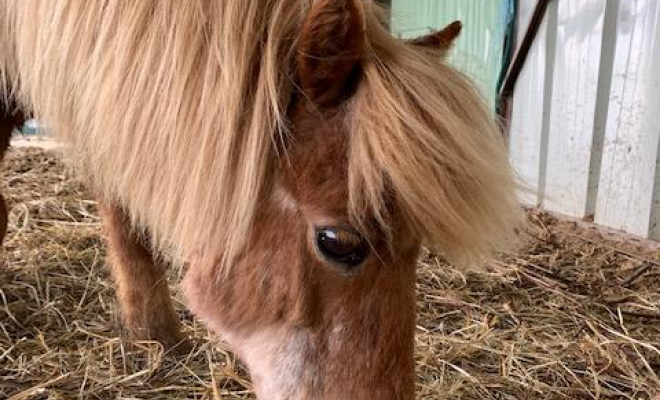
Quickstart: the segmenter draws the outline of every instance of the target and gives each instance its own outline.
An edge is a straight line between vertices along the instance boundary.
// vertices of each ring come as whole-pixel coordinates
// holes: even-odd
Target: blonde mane
[[[471,80],[455,69],[440,61],[444,51],[424,50],[394,39],[379,21],[383,12],[375,8],[370,20],[369,39],[371,48],[364,66],[364,77],[353,103],[354,111],[350,161],[350,204],[354,214],[367,209],[378,216],[385,214],[384,193],[392,192],[407,215],[410,225],[429,247],[435,247],[457,264],[479,262],[484,257],[515,244],[515,229],[521,225],[522,210],[517,199],[518,186],[509,165],[505,140],[493,114]]]
[[[302,20],[315,0],[276,0],[242,1],[195,0],[181,1],[145,0],[82,1],[0,0],[0,89],[11,90],[11,96],[45,122],[68,145],[75,164],[94,192],[129,209],[136,227],[148,226],[158,249],[181,261],[193,258],[209,265],[230,264],[247,240],[259,200],[272,179],[271,170],[287,131],[286,111],[293,91],[295,44]],[[466,78],[440,62],[437,54],[408,46],[390,36],[381,23],[380,10],[369,1],[364,1],[369,49],[362,82],[348,107],[351,117],[351,150],[349,161],[351,213],[358,219],[366,212],[377,214],[386,225],[383,197],[393,192],[417,233],[455,258],[480,255],[496,247],[517,220],[517,206],[503,143],[494,120]]]

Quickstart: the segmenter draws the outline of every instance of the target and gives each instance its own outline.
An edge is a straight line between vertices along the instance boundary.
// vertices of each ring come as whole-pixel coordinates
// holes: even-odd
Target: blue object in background
[[[24,135],[31,135],[29,136],[36,135],[42,133],[42,129],[37,121],[33,119],[29,119],[27,120],[26,120],[22,127],[19,128],[20,132]]]

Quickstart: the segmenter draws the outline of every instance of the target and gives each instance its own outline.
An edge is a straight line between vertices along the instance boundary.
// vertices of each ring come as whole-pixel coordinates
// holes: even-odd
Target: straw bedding
[[[505,254],[482,269],[471,271],[455,269],[433,254],[425,254],[419,262],[417,347],[418,399],[660,399],[660,248],[641,241],[623,240],[613,235],[531,210],[525,243],[518,254]],[[80,184],[57,162],[53,153],[29,147],[10,151],[2,172],[2,190],[11,208],[9,230],[0,271],[0,399],[22,400],[33,399],[254,399],[248,377],[238,361],[188,312],[177,293],[176,297],[187,334],[193,337],[197,347],[186,357],[167,356],[157,343],[123,341],[112,286],[105,263],[105,253],[95,203]]]

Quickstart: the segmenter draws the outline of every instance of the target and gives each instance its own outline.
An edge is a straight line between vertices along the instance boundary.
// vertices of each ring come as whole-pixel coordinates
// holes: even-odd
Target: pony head
[[[414,398],[414,346],[416,261],[422,244],[438,248],[452,260],[462,262],[477,260],[502,244],[519,218],[504,142],[493,117],[470,82],[441,59],[461,29],[456,23],[439,33],[407,43],[389,36],[374,5],[358,0],[321,0],[313,2],[300,21],[291,70],[295,88],[287,102],[288,129],[269,166],[271,177],[260,195],[246,244],[231,261],[231,268],[190,268],[184,283],[191,308],[225,339],[250,370],[259,398],[274,400],[409,400]]]
[[[95,193],[127,210],[133,226],[149,231],[154,251],[189,265],[183,284],[191,309],[223,337],[249,367],[259,398],[271,400],[411,400],[414,396],[414,355],[416,259],[422,245],[434,247],[454,262],[475,262],[505,243],[521,217],[503,138],[491,112],[469,80],[443,61],[461,25],[408,42],[394,38],[385,27],[384,14],[372,0],[351,0],[29,1],[0,1],[0,93],[12,88],[11,98],[44,121],[68,144],[74,163]]]

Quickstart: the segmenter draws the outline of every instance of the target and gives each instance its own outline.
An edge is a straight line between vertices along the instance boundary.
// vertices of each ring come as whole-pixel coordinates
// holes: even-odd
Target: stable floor
[[[419,262],[417,347],[418,399],[660,399],[660,247],[601,231],[580,223],[562,221],[532,210],[521,250],[488,262],[485,268],[470,270],[454,268],[435,255],[425,254]],[[176,358],[165,354],[157,343],[128,343],[122,339],[112,283],[105,265],[105,252],[95,203],[49,150],[23,147],[11,150],[1,173],[1,190],[11,207],[9,231],[0,270],[0,398],[15,400],[44,399],[253,399],[250,383],[239,362],[186,310],[177,293],[177,303],[187,334],[195,338],[196,347],[190,355]],[[178,272],[173,270],[171,278],[176,283]]]

